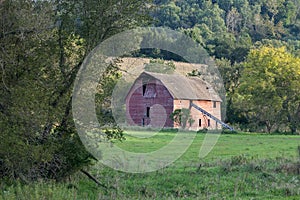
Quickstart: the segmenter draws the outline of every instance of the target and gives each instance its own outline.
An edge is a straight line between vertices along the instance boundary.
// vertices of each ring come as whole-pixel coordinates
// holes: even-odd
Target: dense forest
[[[154,1],[156,6],[152,14],[155,26],[162,26],[181,31],[200,43],[215,60],[223,77],[227,95],[227,121],[244,130],[253,131],[263,131],[296,132],[300,118],[299,86],[300,26],[300,0],[262,0],[258,1],[240,0],[221,1],[223,0],[207,1],[192,0],[178,1]],[[165,55],[160,55],[162,59]]]
[[[227,121],[239,129],[249,131],[288,132],[299,133],[300,114],[300,0],[231,0],[227,1],[219,0],[156,0],[152,1],[128,0],[112,0],[106,1],[98,0],[76,1],[63,0],[57,1],[5,0],[0,3],[1,20],[0,33],[0,79],[0,178],[11,180],[19,179],[25,182],[41,178],[60,180],[90,164],[94,159],[83,147],[75,130],[71,112],[72,90],[75,77],[85,57],[101,42],[115,34],[139,26],[162,26],[185,33],[203,46],[215,60],[223,77],[227,95]],[[109,99],[114,84],[120,76],[117,66],[111,66],[100,84],[101,91],[98,96],[97,103],[102,104]],[[155,51],[141,52],[135,54],[147,54],[152,57],[178,60],[168,54],[168,58],[163,52]],[[112,125],[110,110],[100,110],[99,114],[103,124],[109,121]],[[121,130],[116,127],[117,139],[122,138]]]

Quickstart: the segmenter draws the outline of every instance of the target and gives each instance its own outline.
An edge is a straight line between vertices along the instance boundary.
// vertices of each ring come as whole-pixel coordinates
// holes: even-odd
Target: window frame
[[[150,107],[146,107],[146,117],[150,118]]]
[[[217,102],[215,101],[213,101],[213,108],[217,108]]]

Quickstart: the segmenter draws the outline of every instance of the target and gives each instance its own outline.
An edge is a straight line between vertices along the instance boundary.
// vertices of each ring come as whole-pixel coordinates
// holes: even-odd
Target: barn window
[[[144,84],[143,85],[142,89],[143,87],[143,95],[144,97],[146,90],[146,86],[148,85]]]
[[[216,102],[217,101],[213,101],[213,108],[216,108],[217,107]]]
[[[210,127],[210,119],[208,119],[208,127]]]
[[[201,127],[202,123],[200,118],[199,121],[199,127]]]
[[[142,126],[146,125],[145,124],[145,121],[143,117],[142,122]]]
[[[146,98],[155,98],[156,96],[156,89],[155,84],[146,84],[148,85],[143,85],[143,96]]]
[[[150,107],[147,107],[146,114],[147,117],[150,117]]]

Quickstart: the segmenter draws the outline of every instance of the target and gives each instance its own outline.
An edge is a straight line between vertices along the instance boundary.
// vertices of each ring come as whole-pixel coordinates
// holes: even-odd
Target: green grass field
[[[113,170],[98,163],[89,170],[99,181],[107,185],[108,189],[99,186],[79,173],[64,183],[43,182],[26,185],[15,184],[11,186],[1,185],[0,199],[300,199],[300,161],[298,147],[300,143],[300,136],[283,135],[245,134],[227,134],[221,135],[217,143],[207,157],[200,159],[198,153],[204,139],[205,134],[198,134],[190,147],[181,158],[169,166],[154,172],[139,174],[124,173]],[[149,138],[141,139],[126,135],[126,140],[115,144],[129,151],[136,152],[150,152],[159,149],[171,141],[175,133],[167,133],[163,132]],[[149,136],[153,134],[152,132],[126,132],[132,135]]]
[[[208,160],[216,158],[222,158],[222,159],[237,155],[244,154],[248,156],[253,156],[261,158],[275,158],[279,156],[284,157],[297,157],[297,145],[300,145],[300,136],[282,135],[253,134],[252,134],[225,134],[221,135],[218,141],[213,150],[207,157],[205,160]],[[154,150],[158,149],[167,144],[171,141],[176,133],[158,133],[153,137],[145,138],[149,135],[152,135],[152,132],[142,132],[144,133],[131,131],[130,134],[125,136],[128,139],[117,145],[127,150],[135,152],[150,152]],[[184,159],[188,156],[188,160],[193,159],[197,159],[199,150],[202,144],[205,134],[197,134],[195,139],[193,143],[186,153]],[[138,135],[143,138],[131,137],[131,135]]]

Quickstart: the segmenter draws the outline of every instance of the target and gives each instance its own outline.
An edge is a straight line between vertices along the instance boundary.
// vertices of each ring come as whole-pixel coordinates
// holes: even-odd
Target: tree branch
[[[82,169],[80,171],[84,174],[90,179],[92,180],[98,185],[106,189],[110,189],[108,187],[97,180],[96,178],[86,171]],[[110,188],[116,189],[112,186]]]

